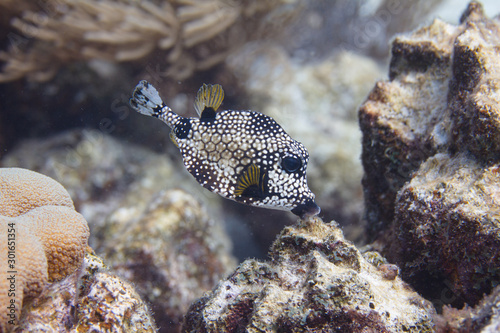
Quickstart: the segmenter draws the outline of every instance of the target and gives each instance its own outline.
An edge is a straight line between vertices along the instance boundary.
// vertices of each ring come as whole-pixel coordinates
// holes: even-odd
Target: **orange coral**
[[[83,217],[75,211],[71,199],[65,189],[58,183],[50,178],[28,170],[16,168],[1,168],[0,174],[0,249],[3,258],[12,259],[0,261],[0,307],[6,309],[11,304],[15,304],[11,312],[0,311],[0,325],[1,331],[10,330],[17,321],[22,304],[24,298],[37,296],[41,292],[47,281],[58,281],[77,269],[82,263],[87,245],[89,234],[87,223]]]

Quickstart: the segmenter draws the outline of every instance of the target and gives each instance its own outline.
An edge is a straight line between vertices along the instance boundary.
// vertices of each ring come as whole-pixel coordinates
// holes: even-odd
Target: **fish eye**
[[[286,172],[290,173],[294,172],[298,170],[302,167],[302,163],[301,159],[298,158],[293,156],[286,156],[288,157],[284,157],[281,161],[281,166]]]

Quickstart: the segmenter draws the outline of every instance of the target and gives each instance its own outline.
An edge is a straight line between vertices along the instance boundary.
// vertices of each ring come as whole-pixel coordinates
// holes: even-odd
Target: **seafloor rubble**
[[[401,36],[394,39],[388,81],[378,82],[359,112],[360,125],[363,132],[363,164],[365,171],[363,182],[365,192],[366,216],[370,233],[378,240],[375,244],[389,260],[400,266],[402,277],[439,308],[445,303],[461,308],[465,303],[474,306],[499,283],[500,277],[500,195],[499,187],[500,133],[499,63],[500,17],[488,19],[479,3],[472,2],[461,17],[460,24],[456,26],[437,20],[407,36]]]
[[[141,333],[153,333],[158,331],[147,305],[141,298],[132,284],[106,269],[101,259],[90,252],[85,255],[84,261],[80,269],[63,280],[52,284],[43,290],[39,296],[26,305],[20,318],[18,327],[13,331],[17,332],[72,332]]]
[[[335,223],[325,223],[319,218],[312,218],[290,227],[286,227],[276,239],[269,253],[271,261],[246,260],[227,278],[220,282],[216,288],[194,303],[185,318],[183,332],[356,332],[374,331],[379,332],[433,332],[434,307],[413,291],[395,274],[387,274],[391,269],[376,260],[371,263],[349,242],[344,239],[341,231]]]
[[[117,210],[107,219],[110,226],[106,232],[107,237],[98,251],[102,252],[107,264],[119,275],[133,281],[143,299],[147,300],[151,306],[158,326],[163,328],[163,332],[176,332],[190,304],[208,290],[214,287],[221,278],[229,273],[237,265],[230,253],[230,243],[221,223],[210,218],[206,209],[191,195],[179,189],[173,189],[158,193],[151,198],[148,206],[139,217],[131,219],[126,206]]]

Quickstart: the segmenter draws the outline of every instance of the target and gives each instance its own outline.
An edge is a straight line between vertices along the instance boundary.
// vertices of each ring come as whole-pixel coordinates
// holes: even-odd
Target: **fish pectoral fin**
[[[179,147],[179,146],[176,140],[176,139],[173,129],[169,134],[169,136],[171,140],[178,149]]]
[[[215,118],[215,113],[221,104],[224,98],[224,92],[221,86],[218,84],[213,85],[209,84],[203,84],[198,91],[195,101],[194,106],[200,118]]]
[[[264,198],[264,188],[265,172],[261,174],[260,168],[256,164],[252,164],[246,168],[238,178],[235,193],[237,197],[249,197]]]

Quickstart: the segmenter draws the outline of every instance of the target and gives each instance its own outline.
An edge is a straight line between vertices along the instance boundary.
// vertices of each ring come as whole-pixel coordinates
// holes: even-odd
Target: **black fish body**
[[[172,128],[171,138],[180,150],[187,169],[203,187],[222,196],[245,204],[276,209],[290,210],[301,217],[319,214],[320,209],[314,201],[314,195],[307,186],[306,171],[309,156],[307,150],[301,143],[294,140],[270,117],[255,111],[238,111],[228,110],[216,112],[223,99],[223,91],[219,85],[203,85],[194,104],[201,118],[187,118],[179,116],[164,104],[155,88],[146,81],[141,81],[134,91],[131,104],[138,112],[159,118]]]

